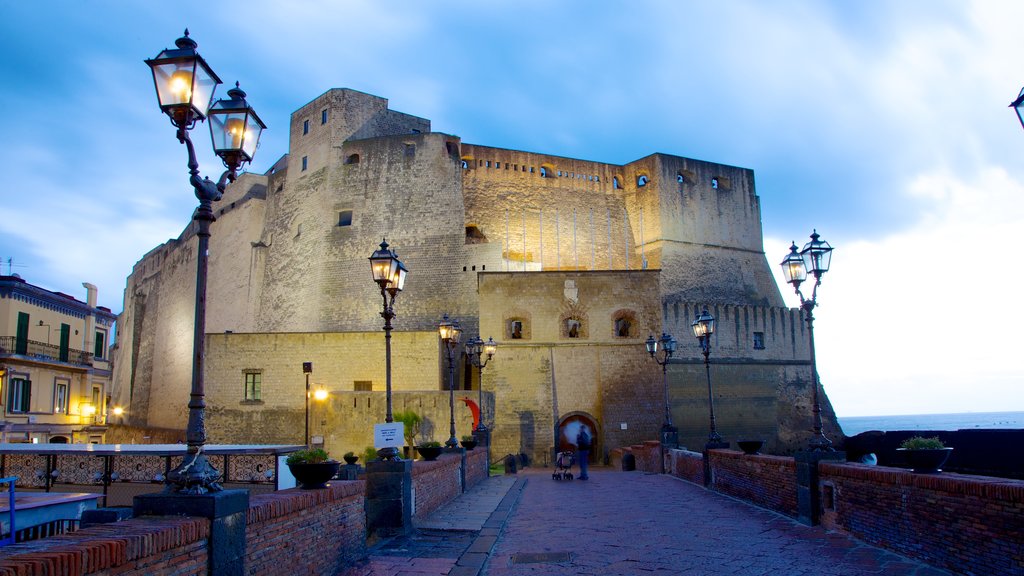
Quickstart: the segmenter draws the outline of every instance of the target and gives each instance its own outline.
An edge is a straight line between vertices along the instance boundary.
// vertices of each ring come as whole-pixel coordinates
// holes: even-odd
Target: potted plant
[[[404,424],[405,453],[405,457],[408,458],[411,447],[416,446],[415,441],[416,436],[419,434],[422,422],[422,417],[412,410],[400,411],[394,414],[393,418],[395,422],[400,422]]]
[[[358,460],[359,460],[359,456],[356,455],[351,451],[344,453],[343,458],[347,465],[355,465]]]
[[[417,446],[418,453],[427,461],[435,461],[442,452],[442,447],[440,443],[435,441],[427,441],[429,442],[424,442]]]
[[[477,441],[474,436],[468,435],[464,435],[461,439],[461,445],[467,450],[472,450],[477,446]]]
[[[897,451],[902,454],[915,473],[941,473],[940,467],[945,463],[953,449],[945,446],[938,437],[925,438],[920,436],[914,436],[903,441]]]
[[[306,489],[324,488],[327,482],[333,478],[339,471],[340,465],[338,461],[331,459],[326,451],[320,448],[306,449],[291,453],[286,459],[286,463],[301,488]]]
[[[736,443],[746,455],[754,455],[759,454],[760,449],[763,447],[764,441],[762,440],[741,440]]]

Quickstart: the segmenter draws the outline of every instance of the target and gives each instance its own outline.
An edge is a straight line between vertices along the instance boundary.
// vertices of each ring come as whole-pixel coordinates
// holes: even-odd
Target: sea
[[[882,431],[943,430],[978,429],[1024,429],[1024,412],[971,412],[967,413],[871,416],[837,417],[845,435],[852,436],[863,432],[875,430]]]

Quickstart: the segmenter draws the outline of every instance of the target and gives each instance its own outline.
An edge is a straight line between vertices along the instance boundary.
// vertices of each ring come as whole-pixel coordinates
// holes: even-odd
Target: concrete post
[[[208,551],[208,565],[210,574],[229,576],[242,576],[247,573],[245,569],[246,545],[246,518],[249,502],[249,490],[224,490],[200,495],[188,495],[177,493],[155,493],[136,496],[133,502],[133,516],[193,516],[211,519],[211,530]]]
[[[371,461],[366,464],[366,523],[368,533],[389,536],[400,534],[409,534],[412,530],[413,499],[412,488],[412,460],[400,460],[396,461]]]
[[[818,463],[822,461],[846,461],[846,453],[842,451],[802,451],[796,453],[795,458],[796,463],[798,520],[808,526],[819,525],[821,512],[820,501]]]
[[[709,456],[709,451],[715,449],[725,449],[729,448],[730,444],[729,442],[716,442],[710,441],[705,444],[703,455],[704,486],[706,487],[712,485],[712,473]]]

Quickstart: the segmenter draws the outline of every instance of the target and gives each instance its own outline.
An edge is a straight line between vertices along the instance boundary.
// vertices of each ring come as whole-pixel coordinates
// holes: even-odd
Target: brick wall
[[[365,555],[366,547],[366,533],[364,504],[365,482],[361,481],[334,481],[324,490],[302,490],[294,489],[252,496],[247,516],[246,569],[251,574],[272,574],[287,566],[289,571],[296,574],[337,574],[340,569]]]
[[[819,468],[824,502],[822,524],[827,528],[846,531],[858,539],[914,557],[930,564],[968,574],[989,575],[1024,574],[1024,481],[945,473],[938,475],[920,475],[901,469],[850,464],[821,463]]]
[[[489,475],[487,452],[486,449],[479,447],[475,449],[466,451],[466,488],[467,490],[486,479]]]
[[[460,476],[461,456],[456,453],[444,453],[435,461],[415,461],[413,467],[413,500],[414,504],[413,517],[422,518],[459,495],[462,491]]]
[[[739,451],[727,450],[710,450],[710,455],[712,486],[715,490],[753,503],[759,506],[793,517],[797,517],[796,484],[796,468],[794,458],[765,455],[746,455]]]

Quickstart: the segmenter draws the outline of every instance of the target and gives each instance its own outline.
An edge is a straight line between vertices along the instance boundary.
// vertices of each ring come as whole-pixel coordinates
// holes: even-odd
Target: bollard
[[[516,459],[513,455],[510,454],[505,457],[505,474],[517,474]]]

